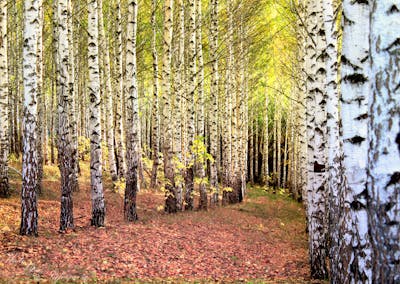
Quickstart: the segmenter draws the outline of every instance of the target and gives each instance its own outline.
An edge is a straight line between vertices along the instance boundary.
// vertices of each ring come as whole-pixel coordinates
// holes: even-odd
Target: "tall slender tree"
[[[127,103],[127,127],[128,131],[127,140],[127,162],[126,185],[124,201],[124,216],[127,221],[136,221],[138,218],[136,210],[136,196],[139,189],[139,175],[140,151],[140,132],[139,109],[139,104],[136,69],[137,69],[136,58],[136,45],[137,23],[137,17],[138,5],[136,0],[130,0],[128,4],[127,46],[126,71],[128,92]]]
[[[209,116],[210,122],[210,153],[213,159],[210,163],[210,186],[211,192],[210,203],[214,206],[218,204],[219,197],[218,176],[217,162],[218,154],[218,115],[219,80],[218,48],[218,0],[211,0],[211,36],[210,51],[211,55],[212,69],[210,93],[210,112]]]
[[[61,177],[61,197],[60,232],[74,227],[73,212],[73,204],[72,193],[74,184],[72,178],[74,171],[72,161],[72,136],[70,131],[69,122],[70,103],[71,97],[70,86],[70,70],[71,66],[70,61],[70,54],[68,36],[68,0],[59,0],[57,4],[56,20],[55,18],[58,39],[57,42],[57,71],[58,121],[58,158]]]
[[[159,163],[159,146],[160,142],[159,135],[160,137],[159,124],[159,80],[158,55],[156,46],[157,42],[156,12],[157,10],[157,0],[152,0],[152,12],[151,17],[152,35],[151,46],[152,50],[153,68],[153,85],[152,118],[152,149],[153,163],[150,187],[155,188],[157,184],[157,175]]]
[[[99,64],[99,52],[98,17],[98,5],[97,0],[88,0],[88,33],[89,37],[88,48],[88,53],[89,81],[88,88],[90,104],[90,114],[89,127],[91,146],[90,160],[91,176],[92,208],[92,214],[91,225],[98,227],[104,226],[105,213],[106,213],[104,198],[102,178],[102,157],[101,140],[100,107],[100,87]]]
[[[0,74],[0,154],[0,197],[8,197],[10,193],[9,191],[8,170],[9,139],[9,129],[8,127],[9,123],[8,118],[8,98],[9,94],[8,85],[8,76],[7,35],[7,1],[2,1],[0,4]]]
[[[24,41],[23,52],[23,72],[24,94],[23,139],[23,148],[22,171],[21,214],[20,235],[38,235],[38,230],[37,192],[38,162],[37,140],[38,136],[37,120],[38,118],[37,105],[37,86],[38,82],[37,73],[37,44],[39,29],[39,0],[28,0],[24,2],[24,32],[23,37]]]

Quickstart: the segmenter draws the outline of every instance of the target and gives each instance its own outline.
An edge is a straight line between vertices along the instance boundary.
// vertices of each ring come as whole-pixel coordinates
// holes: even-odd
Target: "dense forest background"
[[[90,224],[96,228],[107,226],[107,191],[123,197],[123,220],[139,221],[137,197],[144,189],[162,193],[164,197],[162,210],[167,213],[198,210],[215,210],[219,207],[243,202],[255,184],[273,195],[287,195],[304,206],[308,236],[311,277],[341,283],[352,281],[359,283],[395,283],[400,280],[399,253],[399,179],[400,165],[399,76],[400,5],[398,1],[270,0],[148,0],[75,0],[1,1],[0,84],[0,196],[6,198],[18,192],[21,196],[20,234],[37,236],[40,232],[38,202],[46,191],[44,180],[56,165],[59,169],[60,210],[59,233],[75,230],[74,200],[90,182],[91,201]],[[22,176],[22,182],[15,184],[15,179],[14,174]]]

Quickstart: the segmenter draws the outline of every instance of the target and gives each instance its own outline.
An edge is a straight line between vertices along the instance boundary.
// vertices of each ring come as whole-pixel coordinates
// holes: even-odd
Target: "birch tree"
[[[101,137],[100,110],[100,87],[99,64],[99,51],[98,16],[98,5],[97,0],[88,0],[88,33],[89,37],[88,48],[88,53],[89,81],[88,88],[90,104],[89,108],[90,112],[89,128],[91,145],[90,157],[92,205],[92,214],[91,225],[97,227],[104,226],[105,212],[106,211],[105,207],[102,178],[102,160]]]
[[[0,4],[0,154],[0,197],[8,197],[10,193],[9,191],[8,170],[9,139],[9,131],[8,124],[9,126],[8,115],[8,98],[9,94],[8,85],[8,66],[7,41],[7,1],[2,1]]]
[[[370,90],[369,81],[369,13],[370,9],[368,2],[359,2],[343,0],[343,36],[341,76],[341,116],[343,148],[344,155],[343,164],[345,178],[342,201],[343,211],[341,218],[342,227],[340,232],[341,238],[340,251],[342,267],[338,270],[344,272],[336,275],[338,282],[347,282],[349,277],[358,282],[369,282],[372,276],[371,261],[371,246],[368,234],[367,201],[366,183],[367,179],[368,149],[367,135],[368,131],[368,103]]]
[[[218,116],[219,118],[218,111],[219,83],[218,54],[218,0],[211,0],[211,38],[210,49],[211,55],[212,69],[210,93],[210,130],[210,153],[214,161],[211,161],[210,166],[210,186],[211,192],[210,203],[215,206],[218,202],[219,198],[218,177],[217,161],[218,149]]]
[[[187,100],[188,121],[187,132],[188,130],[188,137],[187,135],[189,151],[188,160],[186,164],[186,170],[185,179],[186,183],[185,202],[185,210],[192,210],[194,207],[193,191],[194,189],[194,163],[193,165],[194,156],[192,152],[192,147],[194,142],[195,136],[195,117],[194,119],[195,111],[194,104],[195,96],[196,84],[195,86],[196,78],[196,11],[195,0],[189,0],[189,37],[188,54],[189,72],[188,89],[189,91]]]
[[[159,82],[158,78],[159,74],[158,61],[158,55],[156,47],[157,41],[156,13],[157,4],[157,0],[152,0],[152,12],[151,16],[152,36],[151,42],[153,65],[153,85],[152,120],[152,143],[153,163],[151,179],[150,188],[155,188],[157,184],[157,174],[159,163],[159,146],[160,142],[159,135],[160,137],[159,124]]]
[[[140,137],[139,104],[137,80],[136,48],[137,18],[138,6],[136,0],[131,0],[128,4],[127,46],[126,73],[128,91],[127,104],[127,126],[128,130],[127,141],[127,163],[126,184],[124,202],[124,212],[125,220],[130,221],[136,221],[138,218],[136,210],[136,196],[139,189],[139,175],[140,151]]]
[[[113,182],[117,181],[118,178],[117,173],[117,167],[115,158],[114,135],[114,117],[113,98],[113,94],[111,82],[111,77],[110,54],[108,40],[105,33],[105,23],[103,17],[103,0],[98,0],[98,4],[99,26],[99,38],[102,45],[103,56],[104,66],[104,77],[105,91],[104,96],[106,99],[106,106],[105,108],[107,112],[106,127],[107,135],[108,158],[110,173]]]
[[[369,146],[367,187],[368,191],[368,216],[373,252],[373,258],[367,260],[372,262],[372,283],[400,283],[400,207],[400,108],[400,87],[399,83],[400,75],[400,56],[399,52],[400,38],[400,16],[400,1],[380,1],[372,0],[370,4],[370,45],[371,67],[371,96],[368,107],[370,115],[368,137],[367,141]],[[359,265],[365,270],[370,268],[361,266],[361,264],[367,265],[371,262],[366,263],[360,261]]]
[[[20,235],[33,235],[37,236],[38,231],[37,192],[36,194],[38,170],[38,156],[37,143],[38,133],[37,122],[38,116],[37,107],[37,86],[38,82],[37,73],[37,53],[39,26],[39,0],[28,0],[24,2],[24,30],[23,37],[24,41],[23,52],[23,73],[24,95],[23,136],[22,180],[21,205],[21,214]]]
[[[69,125],[69,118],[71,94],[70,89],[70,70],[71,66],[70,61],[70,55],[68,35],[68,0],[59,0],[57,4],[57,10],[55,22],[57,22],[56,33],[58,37],[57,44],[57,79],[58,113],[58,160],[61,178],[61,196],[60,231],[63,232],[70,228],[74,228],[73,213],[73,206],[72,193],[74,185],[72,177],[74,173],[72,154],[73,153],[72,136]]]
[[[117,78],[118,82],[117,84],[116,99],[115,132],[115,136],[117,147],[117,151],[118,176],[119,180],[123,178],[125,174],[125,150],[123,145],[124,140],[123,123],[123,103],[125,95],[124,91],[123,68],[122,36],[122,30],[121,7],[121,0],[117,0],[117,13],[116,45],[117,43],[116,52],[116,62]]]
[[[164,170],[164,174],[167,180],[165,187],[165,193],[166,197],[165,206],[165,211],[169,213],[173,213],[177,212],[177,200],[176,196],[174,170],[172,162],[172,145],[171,112],[171,105],[170,101],[171,95],[171,61],[172,57],[171,50],[173,14],[173,0],[164,0],[164,17],[163,40],[163,58],[162,81],[163,103],[164,103],[163,110],[163,128],[164,136],[163,140]]]

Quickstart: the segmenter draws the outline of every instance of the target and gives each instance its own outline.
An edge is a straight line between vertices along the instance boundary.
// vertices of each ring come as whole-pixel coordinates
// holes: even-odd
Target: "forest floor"
[[[301,205],[293,201],[283,194],[272,194],[256,187],[249,188],[247,197],[242,204],[210,209],[206,212],[198,211],[168,215],[161,210],[164,198],[162,193],[143,189],[138,196],[138,212],[140,220],[134,224],[123,222],[123,200],[121,195],[110,190],[110,182],[107,178],[105,194],[107,211],[105,228],[96,229],[90,226],[90,192],[89,165],[81,164],[83,174],[80,178],[80,191],[74,194],[74,211],[76,230],[63,234],[58,233],[59,215],[59,190],[58,171],[56,167],[46,166],[42,194],[39,198],[39,237],[25,237],[18,235],[20,215],[20,201],[19,194],[21,186],[20,177],[15,173],[11,174],[12,196],[7,199],[0,199],[0,282],[17,281],[40,282],[86,282],[111,281],[119,283],[127,281],[175,283],[198,282],[303,283],[309,283],[309,271],[304,213]]]

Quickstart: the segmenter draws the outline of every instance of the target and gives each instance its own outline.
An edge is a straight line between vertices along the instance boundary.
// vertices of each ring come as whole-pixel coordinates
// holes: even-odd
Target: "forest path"
[[[43,196],[39,200],[39,237],[35,238],[23,237],[18,235],[20,212],[20,203],[18,194],[8,199],[0,199],[0,280],[69,280],[73,282],[118,279],[140,279],[145,282],[159,280],[169,280],[175,283],[198,280],[206,282],[244,280],[270,281],[274,283],[281,279],[286,283],[300,283],[307,282],[309,272],[304,215],[301,205],[282,195],[269,194],[259,188],[250,188],[244,204],[215,208],[205,212],[184,212],[173,215],[164,214],[160,209],[163,202],[163,194],[143,190],[138,197],[138,212],[140,220],[132,225],[122,220],[123,201],[121,196],[106,189],[107,215],[105,228],[96,229],[90,226],[90,191],[89,180],[83,176],[80,180],[80,192],[74,195],[74,210],[76,230],[65,234],[58,234],[59,214],[59,204],[58,200],[59,182],[55,180],[45,179]],[[17,177],[10,182],[17,189],[21,188]]]

